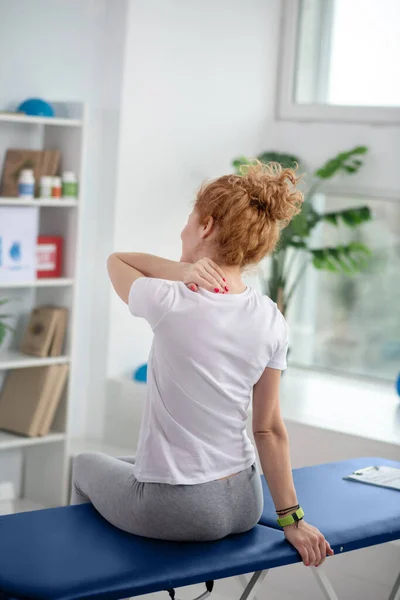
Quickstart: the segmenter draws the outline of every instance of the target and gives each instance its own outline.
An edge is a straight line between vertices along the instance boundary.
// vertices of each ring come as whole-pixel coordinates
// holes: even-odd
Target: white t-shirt
[[[285,369],[288,340],[287,325],[276,304],[250,287],[240,294],[217,294],[201,290],[196,293],[190,291],[183,283],[143,277],[133,283],[129,296],[129,309],[133,315],[145,318],[153,328],[154,338],[148,363],[147,398],[141,427],[134,471],[135,477],[142,482],[159,482],[171,484],[197,484],[219,479],[250,467],[255,461],[255,451],[246,431],[247,414],[254,384],[259,380],[266,366],[281,370]]]

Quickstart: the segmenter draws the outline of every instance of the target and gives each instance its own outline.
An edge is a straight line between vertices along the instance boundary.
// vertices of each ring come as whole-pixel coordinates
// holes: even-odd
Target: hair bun
[[[303,194],[295,188],[296,184],[299,180],[296,176],[295,170],[290,168],[284,168],[278,163],[272,163],[264,164],[257,160],[255,160],[242,168],[242,173],[241,182],[245,189],[249,197],[250,206],[256,208],[259,212],[264,213],[267,218],[272,221],[288,221],[300,211],[303,200]]]

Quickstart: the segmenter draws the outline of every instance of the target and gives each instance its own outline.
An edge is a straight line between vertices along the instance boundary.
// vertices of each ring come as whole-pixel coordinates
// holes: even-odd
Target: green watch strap
[[[302,508],[300,507],[299,509],[292,513],[284,517],[280,518],[277,519],[278,524],[282,527],[283,527],[294,524],[304,518],[304,512]]]

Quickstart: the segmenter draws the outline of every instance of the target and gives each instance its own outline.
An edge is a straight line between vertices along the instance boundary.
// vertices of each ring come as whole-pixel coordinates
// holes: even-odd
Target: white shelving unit
[[[60,356],[39,358],[26,355],[14,350],[5,350],[0,352],[0,369],[5,370],[33,367],[45,366],[70,362],[69,356],[65,355]]]
[[[44,278],[38,279],[31,281],[22,281],[18,282],[4,283],[0,282],[0,290],[30,287],[35,288],[42,287],[64,287],[71,286],[75,283],[73,278],[61,277],[63,278]]]
[[[45,117],[29,116],[22,114],[18,114],[0,113],[0,122],[13,123],[56,126],[71,127],[83,127],[83,120],[74,118],[52,117]],[[58,109],[62,109],[62,104],[57,102]],[[79,108],[79,106],[75,103],[73,109]]]
[[[63,200],[61,199],[57,200],[53,199],[41,199],[27,200],[16,198],[0,198],[0,206],[30,206],[47,207],[58,208],[73,207],[77,207],[79,201],[74,199]]]
[[[63,433],[51,433],[45,436],[32,438],[20,436],[4,431],[0,431],[0,450],[7,450],[15,448],[25,448],[33,445],[64,441],[67,436]]]
[[[7,311],[13,313],[15,331],[0,348],[0,388],[10,369],[21,369],[54,364],[69,363],[70,368],[68,384],[53,423],[52,430],[47,436],[30,438],[0,430],[0,484],[10,481],[17,492],[17,498],[9,501],[0,498],[0,514],[61,505],[67,503],[69,467],[68,455],[70,451],[69,406],[79,383],[76,373],[76,296],[77,267],[79,254],[82,211],[81,207],[84,200],[84,154],[86,130],[85,125],[85,106],[81,103],[51,102],[56,111],[53,118],[33,117],[0,113],[0,171],[6,148],[50,149],[57,148],[62,152],[61,171],[67,170],[75,172],[79,177],[80,197],[76,200],[46,199],[22,200],[18,198],[0,197],[0,206],[35,206],[39,208],[39,235],[61,235],[64,239],[63,276],[58,279],[41,279],[0,284],[0,298],[8,298]],[[32,307],[43,304],[52,304],[66,307],[69,311],[69,322],[62,356],[37,358],[21,354],[18,349]]]

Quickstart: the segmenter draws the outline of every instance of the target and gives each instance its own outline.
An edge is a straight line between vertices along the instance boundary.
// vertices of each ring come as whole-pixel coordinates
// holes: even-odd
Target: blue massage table
[[[117,600],[164,590],[176,599],[174,588],[206,582],[206,589],[197,599],[204,599],[211,593],[213,580],[239,576],[244,588],[240,600],[255,600],[269,569],[299,562],[300,556],[286,541],[275,520],[275,510],[264,480],[265,507],[260,523],[251,531],[215,542],[201,543],[166,542],[137,537],[118,530],[104,520],[91,505],[57,508],[0,517],[0,600]],[[400,539],[400,492],[343,480],[342,477],[365,465],[382,464],[400,467],[400,463],[377,458],[364,458],[293,470],[299,498],[309,520],[323,532],[337,554]],[[320,566],[310,570],[315,576],[325,598],[332,600],[338,598]],[[390,594],[390,600],[400,600],[400,573]],[[243,575],[253,573],[249,580]]]

